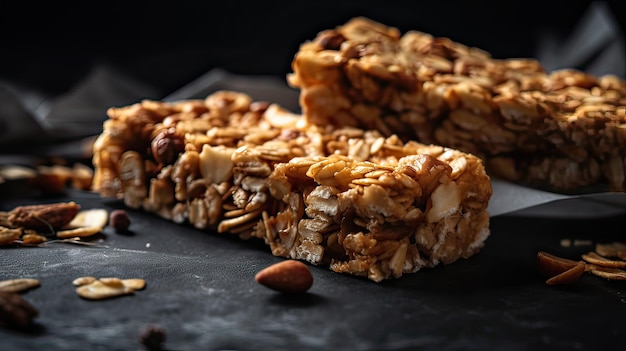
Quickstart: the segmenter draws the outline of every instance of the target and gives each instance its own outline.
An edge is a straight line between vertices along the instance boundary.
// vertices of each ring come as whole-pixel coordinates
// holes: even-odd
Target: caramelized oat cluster
[[[487,52],[417,31],[402,34],[397,29],[363,18],[354,18],[343,25],[319,33],[317,37],[302,44],[292,63],[293,72],[288,77],[289,85],[301,90],[300,102],[303,112],[313,124],[347,126],[379,130],[384,136],[397,135],[404,141],[415,140],[424,143],[442,145],[474,154],[483,159],[490,175],[528,185],[568,191],[591,185],[603,184],[613,191],[625,191],[626,182],[626,81],[610,75],[597,77],[568,68],[547,74],[538,61],[531,59],[493,59]]]
[[[93,189],[104,196],[122,199],[128,207],[142,209],[178,223],[187,223],[199,229],[264,240],[274,255],[329,266],[333,271],[364,276],[376,282],[471,256],[480,250],[489,234],[489,216],[486,209],[493,190],[480,158],[449,148],[402,140],[395,135],[385,136],[377,131],[348,127],[319,126],[274,104],[253,101],[247,94],[230,91],[218,91],[201,100],[173,102],[145,101],[129,106],[112,108],[93,149],[94,178]]]

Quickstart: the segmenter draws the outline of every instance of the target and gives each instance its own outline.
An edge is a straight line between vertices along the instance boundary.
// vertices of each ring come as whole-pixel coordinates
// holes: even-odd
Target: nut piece
[[[32,322],[39,314],[38,310],[19,295],[20,294],[4,291],[0,291],[0,327],[5,326],[15,328],[21,328],[29,326]]]
[[[40,286],[39,280],[31,278],[19,278],[17,279],[13,279],[0,281],[0,292],[18,293]]]
[[[93,208],[93,209],[80,210],[72,220],[64,229],[68,229],[84,227],[95,227],[104,228],[109,218],[108,210],[101,208]]]
[[[89,276],[82,276],[84,277],[79,277],[73,280],[72,283],[75,286],[79,286],[89,284],[97,280],[95,277]]]
[[[255,281],[271,289],[285,293],[303,293],[309,290],[313,282],[313,277],[307,265],[301,261],[295,260],[285,260],[267,267],[258,272],[255,276]]]
[[[597,276],[603,278],[611,280],[626,280],[626,271],[622,270],[622,269],[603,266],[592,264],[590,264],[590,269],[589,269],[592,274]]]
[[[80,210],[80,205],[72,201],[68,202],[48,204],[19,206],[9,212],[8,220],[14,227],[21,227],[38,230],[46,230],[62,228],[72,220]]]
[[[546,284],[551,285],[567,284],[571,284],[577,282],[581,277],[586,270],[586,266],[585,262],[580,261],[573,267],[569,269],[546,280]]]
[[[112,228],[117,232],[124,232],[128,231],[128,229],[131,223],[130,219],[126,211],[122,209],[117,209],[112,211],[111,212],[109,218],[109,223]]]
[[[586,262],[594,264],[598,266],[613,268],[626,268],[626,261],[620,260],[612,260],[600,255],[593,251],[586,254],[583,254],[582,257]]]
[[[140,278],[122,279],[115,277],[104,277],[99,279],[89,276],[83,276],[75,279],[72,283],[73,285],[77,286],[76,291],[78,295],[86,299],[95,300],[105,299],[119,296],[132,294],[137,290],[143,289],[146,285],[145,280]]]
[[[145,329],[141,331],[140,338],[141,343],[147,350],[151,351],[164,350],[163,344],[166,340],[166,335],[165,330],[157,326],[149,325]]]
[[[538,270],[544,277],[551,278],[556,276],[576,267],[581,262],[560,257],[543,251],[538,251],[537,256]]]

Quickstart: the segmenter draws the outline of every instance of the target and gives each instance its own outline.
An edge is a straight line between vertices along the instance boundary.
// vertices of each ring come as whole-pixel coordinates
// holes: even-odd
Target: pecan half
[[[79,211],[81,206],[71,200],[70,202],[66,202],[47,204],[19,206],[9,212],[8,220],[11,225],[15,227],[21,227],[29,229],[42,230],[59,229],[70,223]]]

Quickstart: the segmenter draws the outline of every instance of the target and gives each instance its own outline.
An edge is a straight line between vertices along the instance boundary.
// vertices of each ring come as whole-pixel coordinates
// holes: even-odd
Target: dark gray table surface
[[[132,221],[130,234],[117,234],[109,227],[89,241],[99,246],[56,243],[41,247],[0,247],[0,279],[30,277],[39,279],[42,285],[21,295],[41,312],[33,328],[22,331],[0,328],[0,350],[142,350],[138,335],[148,326],[158,326],[167,333],[165,345],[168,350],[416,350],[577,350],[614,348],[625,344],[626,316],[626,282],[604,280],[588,273],[576,284],[569,286],[548,286],[537,272],[536,255],[539,249],[574,258],[593,248],[589,246],[562,247],[562,238],[606,242],[624,239],[623,228],[626,216],[620,215],[590,219],[536,218],[511,214],[491,218],[491,234],[483,250],[474,257],[379,283],[358,277],[334,273],[324,267],[310,266],[315,282],[307,294],[294,296],[282,295],[256,283],[253,277],[258,270],[282,259],[273,256],[262,242],[255,240],[244,241],[231,236],[198,230],[184,225],[178,225],[145,213],[128,209]],[[86,275],[145,279],[148,287],[132,295],[98,301],[84,300],[76,294],[72,279]],[[0,199],[0,210],[8,210],[18,205],[73,200],[85,208],[124,208],[120,202],[101,198],[94,193],[71,190],[62,197],[6,196]]]

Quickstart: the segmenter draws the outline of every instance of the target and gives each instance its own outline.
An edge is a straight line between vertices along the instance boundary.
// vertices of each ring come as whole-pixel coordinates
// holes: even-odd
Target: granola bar
[[[358,16],[335,28],[322,31],[313,39],[302,43],[292,62],[293,72],[288,75],[288,82],[292,87],[301,89],[300,102],[303,113],[313,124],[357,127],[378,130],[384,135],[398,135],[403,141],[416,140],[423,143],[442,145],[477,155],[483,160],[490,175],[522,184],[566,192],[599,185],[613,191],[624,191],[626,182],[626,81],[614,75],[597,77],[572,69],[563,69],[548,73],[535,59],[494,59],[485,51],[418,31],[401,33],[398,29]]]
[[[305,261],[315,265],[326,265],[333,271],[367,277],[377,282],[415,272],[422,268],[451,263],[478,253],[490,233],[487,206],[492,193],[491,183],[480,159],[473,155],[444,147],[403,141],[395,135],[384,136],[377,131],[348,127],[330,128],[309,124],[303,116],[292,113],[277,105],[254,101],[246,94],[220,90],[203,100],[173,102],[145,101],[129,106],[111,108],[93,149],[94,178],[93,189],[103,196],[122,199],[128,207],[144,210],[180,224],[186,223],[198,229],[235,235],[243,239],[258,238],[268,245],[273,255]]]

